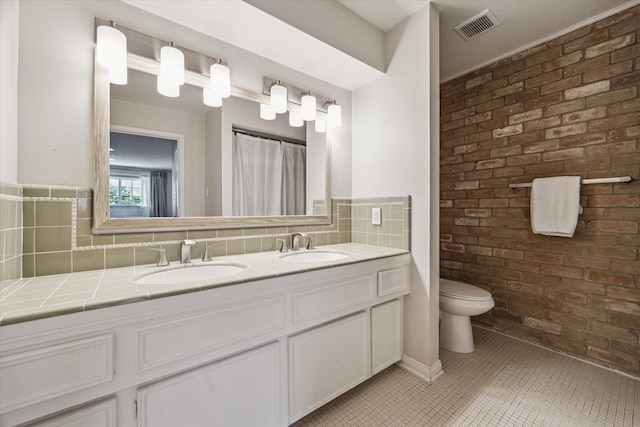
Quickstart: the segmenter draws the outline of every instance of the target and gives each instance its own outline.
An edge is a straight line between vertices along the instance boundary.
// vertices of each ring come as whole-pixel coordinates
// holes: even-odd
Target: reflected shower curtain
[[[236,133],[234,133],[232,150],[233,162],[233,204],[232,211],[234,216],[263,216],[305,214],[305,170],[306,166],[305,147],[293,144]]]
[[[168,211],[167,192],[167,172],[152,172],[150,176],[150,188],[149,207],[150,217],[166,217],[171,215]]]

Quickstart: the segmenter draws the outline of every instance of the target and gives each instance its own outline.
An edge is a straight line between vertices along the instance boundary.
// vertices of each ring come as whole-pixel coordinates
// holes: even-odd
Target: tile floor
[[[474,328],[476,351],[471,354],[460,354],[441,349],[440,355],[445,372],[434,384],[429,385],[400,368],[393,366],[295,423],[296,427],[319,426],[571,426],[640,426],[640,381],[521,341],[480,328]]]

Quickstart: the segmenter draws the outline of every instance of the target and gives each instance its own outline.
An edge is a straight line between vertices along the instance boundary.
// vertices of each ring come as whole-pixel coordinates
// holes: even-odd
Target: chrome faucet
[[[308,238],[308,235],[304,233],[298,232],[292,234],[292,250],[297,252],[300,248],[300,238]]]
[[[181,243],[181,259],[180,261],[182,264],[191,263],[191,246],[195,245],[195,241],[193,240],[183,240]]]

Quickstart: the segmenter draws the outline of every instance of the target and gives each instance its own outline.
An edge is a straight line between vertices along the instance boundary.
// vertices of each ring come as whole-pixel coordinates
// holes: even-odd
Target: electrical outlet
[[[372,216],[371,214],[372,220],[372,225],[381,225],[382,220],[381,215],[381,208],[372,208]]]

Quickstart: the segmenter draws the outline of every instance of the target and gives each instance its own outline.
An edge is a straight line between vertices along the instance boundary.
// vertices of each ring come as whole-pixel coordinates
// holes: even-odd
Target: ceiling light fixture
[[[228,67],[222,62],[219,58],[217,62],[210,66],[210,89],[216,94],[222,98],[228,98],[231,94],[230,71]]]
[[[327,111],[327,127],[340,127],[342,122],[341,117],[341,107],[337,104],[334,99],[328,106]]]
[[[272,107],[269,105],[262,103],[260,105],[260,117],[265,120],[273,120],[276,118],[276,114]]]
[[[275,113],[281,114],[287,112],[287,101],[288,103],[287,89],[280,81],[276,81],[270,88],[270,105]]]
[[[96,56],[97,62],[105,66],[109,69],[109,79],[110,83],[121,85],[127,84],[127,41],[125,36],[122,32],[115,28],[115,23],[111,20],[111,26],[102,25],[97,28],[97,39]]]
[[[304,125],[304,121],[299,112],[290,111],[289,114],[289,125],[293,127],[300,127]]]
[[[303,120],[308,121],[312,121],[316,119],[316,98],[310,92],[302,93],[301,102],[301,115]]]
[[[222,97],[217,95],[214,91],[209,88],[203,88],[203,101],[205,105],[212,107],[218,107],[222,106]]]
[[[174,46],[173,42],[168,46],[162,47],[160,51],[160,73],[158,76],[157,89],[160,94],[170,97],[175,97],[179,96],[180,90],[180,86],[184,84],[185,67],[184,66],[184,54]]]

